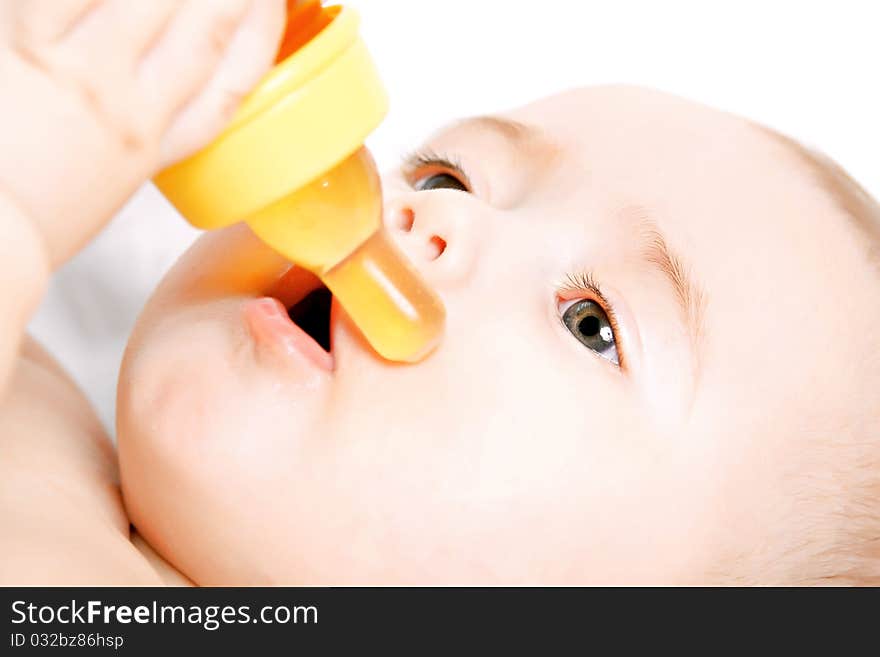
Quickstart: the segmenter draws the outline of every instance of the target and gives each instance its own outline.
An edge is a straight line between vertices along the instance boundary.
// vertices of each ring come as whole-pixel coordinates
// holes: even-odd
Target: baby
[[[2,415],[3,469],[4,556],[7,581],[54,563],[58,579],[83,582],[190,582],[198,584],[879,584],[880,564],[880,207],[838,167],[823,157],[749,121],[654,91],[622,86],[572,90],[503,114],[468,119],[443,129],[385,181],[385,220],[401,247],[445,301],[449,321],[440,347],[419,365],[392,364],[376,357],[337,303],[326,304],[317,279],[282,260],[242,225],[204,235],[169,273],[147,305],[130,340],[118,388],[118,453],[124,508],[116,493],[113,457],[79,395],[37,348],[25,343]],[[41,510],[36,517],[6,507],[24,499]],[[20,432],[39,423],[40,445]]]
[[[197,583],[795,583],[880,581],[880,308],[879,209],[836,165],[744,120],[659,93],[629,88],[599,88],[566,92],[503,115],[466,120],[440,132],[386,183],[386,220],[401,246],[445,300],[449,322],[440,348],[417,367],[379,360],[335,303],[329,308],[329,352],[298,330],[285,313],[317,286],[313,278],[287,266],[241,226],[203,237],[170,273],[145,310],[129,346],[119,385],[119,452],[125,505],[137,530],[166,558]]]

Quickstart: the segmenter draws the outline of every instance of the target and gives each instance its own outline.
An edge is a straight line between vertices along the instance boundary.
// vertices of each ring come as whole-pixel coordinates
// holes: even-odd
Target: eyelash
[[[412,187],[419,178],[423,177],[421,170],[431,168],[436,169],[431,173],[435,175],[443,173],[456,177],[469,190],[473,189],[468,176],[459,158],[453,155],[443,154],[428,148],[424,148],[410,153],[403,158],[403,171],[408,182]]]
[[[562,284],[557,287],[557,297],[564,297],[566,302],[586,298],[598,304],[606,314],[614,334],[620,368],[625,370],[626,360],[623,348],[619,339],[620,333],[618,320],[613,307],[593,277],[592,272],[568,273]],[[573,295],[582,295],[577,298]]]

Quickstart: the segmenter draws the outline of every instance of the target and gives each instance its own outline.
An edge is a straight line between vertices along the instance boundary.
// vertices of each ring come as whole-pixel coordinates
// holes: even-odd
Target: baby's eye
[[[431,175],[425,176],[414,181],[413,186],[416,191],[424,191],[440,189],[454,189],[462,191],[469,192],[467,185],[453,175],[448,173],[436,173]]]
[[[619,359],[614,330],[607,314],[601,306],[594,301],[583,299],[572,303],[563,311],[562,318],[563,323],[578,340],[588,348],[615,364],[619,366]]]
[[[405,158],[403,164],[403,172],[408,182],[415,191],[427,191],[441,189],[450,189],[472,193],[472,188],[468,176],[461,165],[454,156],[444,156],[429,150],[413,153]]]

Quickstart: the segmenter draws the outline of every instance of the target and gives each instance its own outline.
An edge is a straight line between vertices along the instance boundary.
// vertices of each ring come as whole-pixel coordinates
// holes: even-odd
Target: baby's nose
[[[477,260],[478,242],[481,226],[461,198],[462,192],[450,190],[435,190],[430,192],[412,192],[388,201],[385,210],[385,222],[388,229],[407,256],[431,282],[446,287],[466,282],[472,274]]]

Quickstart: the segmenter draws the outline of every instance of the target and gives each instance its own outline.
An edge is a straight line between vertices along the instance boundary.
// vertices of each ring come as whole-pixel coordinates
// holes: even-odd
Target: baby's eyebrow
[[[648,209],[640,205],[630,205],[620,210],[621,218],[636,225],[640,240],[640,254],[644,262],[661,275],[671,287],[681,315],[682,321],[688,333],[695,358],[698,356],[700,343],[704,332],[704,313],[707,299],[705,290],[692,275],[690,268],[676,251],[670,247],[667,239],[652,217]]]
[[[654,223],[643,224],[645,244],[643,254],[646,261],[654,266],[669,282],[673,290],[693,347],[696,354],[703,332],[703,319],[706,296],[704,290],[691,275],[689,267],[685,266],[680,256],[668,246],[666,239]]]
[[[487,115],[466,118],[452,124],[448,129],[463,128],[470,128],[494,132],[504,139],[516,145],[540,136],[540,130],[532,126],[503,117]]]
[[[542,128],[505,117],[490,115],[484,115],[462,119],[452,124],[441,132],[447,134],[460,130],[471,130],[478,132],[494,134],[514,150],[529,154],[536,166],[544,166],[553,160],[560,151],[559,145],[548,136]]]

